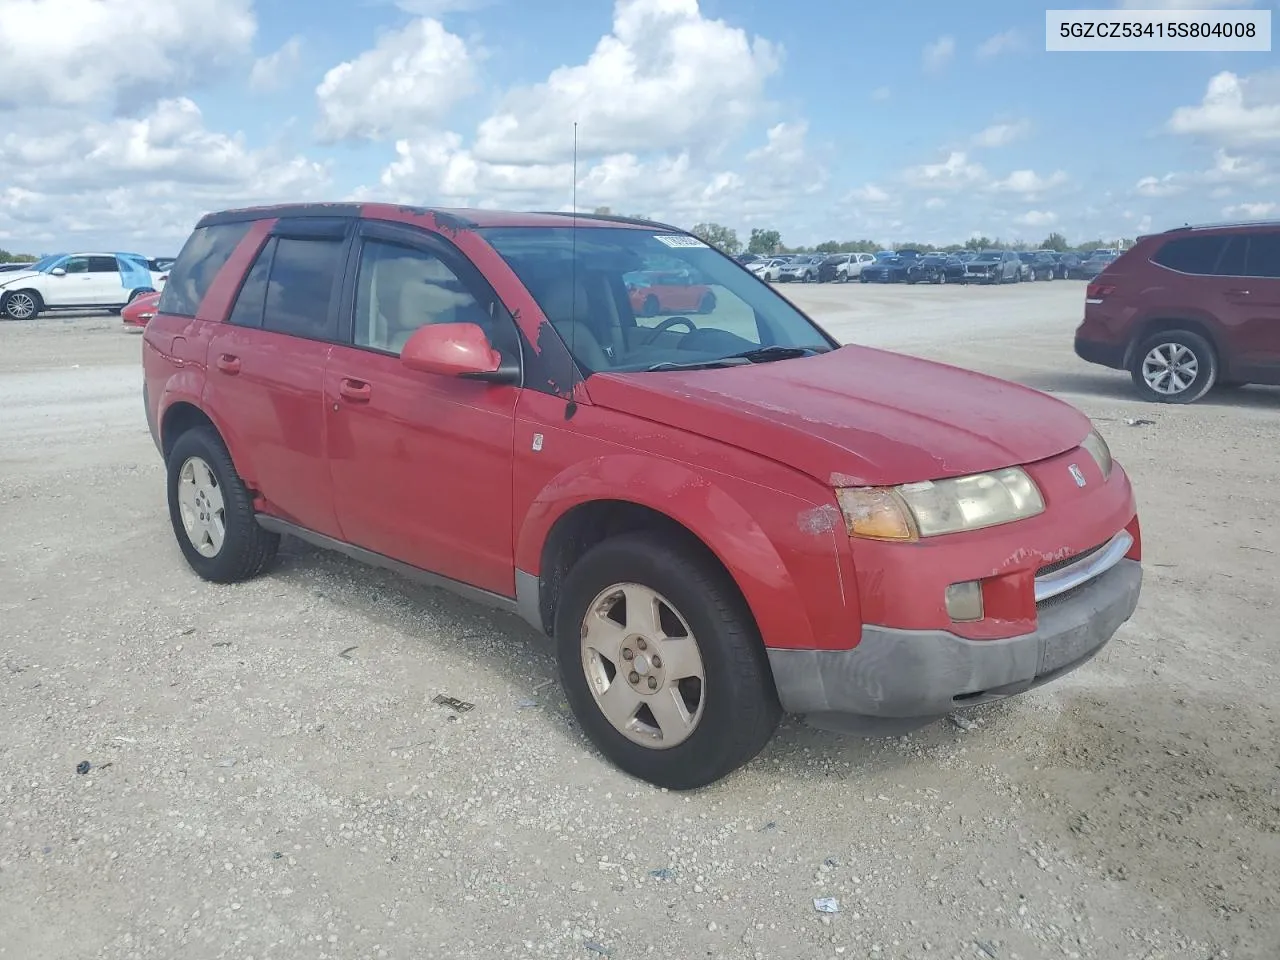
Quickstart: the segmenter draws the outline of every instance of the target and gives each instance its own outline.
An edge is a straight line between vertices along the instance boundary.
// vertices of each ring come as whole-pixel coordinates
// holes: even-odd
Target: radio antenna
[[[571,193],[571,223],[570,320],[570,326],[569,395],[564,414],[566,421],[576,413],[577,405],[573,397],[573,391],[576,385],[574,375],[576,367],[576,332],[578,324],[578,290],[576,278],[577,267],[576,244],[577,221],[576,217],[577,209],[576,193],[577,188],[578,144],[578,123],[575,119],[573,126],[572,182]]]

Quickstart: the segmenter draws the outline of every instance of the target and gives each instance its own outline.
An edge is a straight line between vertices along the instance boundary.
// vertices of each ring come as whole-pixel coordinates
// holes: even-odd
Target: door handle
[[[1227,295],[1234,296],[1248,296],[1251,292],[1246,289],[1230,289],[1225,291]]]
[[[371,387],[367,382],[345,377],[340,380],[339,392],[342,397],[350,402],[365,403],[369,401],[371,394]]]
[[[239,357],[233,355],[224,353],[219,356],[216,362],[218,369],[229,375],[235,375],[239,373],[241,369],[241,362]]]

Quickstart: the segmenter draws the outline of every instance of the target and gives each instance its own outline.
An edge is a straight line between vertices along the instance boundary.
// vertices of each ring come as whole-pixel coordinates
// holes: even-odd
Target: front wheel
[[[21,290],[8,293],[0,303],[0,312],[5,318],[17,321],[35,318],[39,313],[43,305],[38,294],[33,291]]]
[[[192,428],[177,439],[167,458],[168,501],[171,523],[180,547],[189,565],[203,579],[220,583],[230,583],[250,579],[263,571],[275,557],[279,543],[279,535],[265,530],[256,523],[251,494],[237,473],[223,441],[211,426]]]
[[[771,738],[782,714],[766,657],[754,620],[730,578],[699,544],[682,542],[666,534],[648,531],[613,536],[589,550],[568,573],[557,608],[555,630],[560,678],[571,709],[587,736],[610,761],[632,776],[669,789],[688,790],[711,784],[754,758]]]
[[[660,307],[658,299],[653,295],[647,295],[644,299],[642,305],[642,316],[648,318],[656,316],[658,314]]]
[[[697,312],[704,315],[712,313],[715,309],[717,303],[714,293],[708,292],[702,296],[699,303]]]
[[[1190,403],[1201,399],[1214,385],[1217,378],[1218,362],[1212,346],[1205,338],[1193,332],[1182,330],[1172,330],[1156,334],[1146,339],[1134,352],[1130,370],[1133,381],[1140,395],[1149,400],[1166,403]]]

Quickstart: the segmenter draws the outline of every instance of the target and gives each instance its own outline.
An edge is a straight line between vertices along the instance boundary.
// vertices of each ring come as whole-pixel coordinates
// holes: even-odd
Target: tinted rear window
[[[263,325],[265,329],[307,338],[324,340],[336,338],[336,313],[330,316],[330,304],[335,281],[341,274],[341,257],[344,247],[343,240],[278,238],[270,272]]]
[[[264,246],[248,273],[229,316],[229,322],[233,324],[258,328],[262,326],[268,280],[277,240],[271,238]]]
[[[225,264],[240,241],[250,229],[251,221],[213,225],[196,229],[187,241],[170,270],[158,307],[159,312],[184,316],[195,316],[202,299],[219,271]]]
[[[1248,263],[1245,273],[1250,276],[1280,278],[1280,232],[1252,233],[1249,238]]]
[[[1152,257],[1153,262],[1172,270],[1190,274],[1212,274],[1223,251],[1225,238],[1220,235],[1182,237],[1168,241]]]

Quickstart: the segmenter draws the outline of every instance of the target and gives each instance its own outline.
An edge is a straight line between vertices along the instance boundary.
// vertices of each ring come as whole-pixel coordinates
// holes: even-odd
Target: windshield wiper
[[[823,348],[811,346],[795,346],[769,345],[748,350],[733,354],[723,359],[743,359],[753,363],[761,363],[813,355],[826,352],[828,348]]]
[[[654,364],[646,368],[646,372],[652,372],[672,370],[704,369],[749,364],[749,359],[744,357],[726,357],[699,361],[665,361]]]

